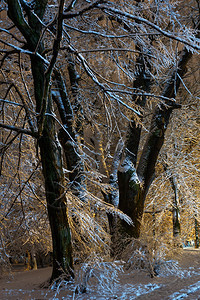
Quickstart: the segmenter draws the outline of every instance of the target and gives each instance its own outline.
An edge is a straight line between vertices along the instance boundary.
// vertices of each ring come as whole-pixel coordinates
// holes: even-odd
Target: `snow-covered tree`
[[[8,0],[1,2],[1,37],[0,41],[1,65],[1,97],[0,101],[2,108],[0,126],[2,130],[1,141],[4,150],[19,136],[28,135],[34,139],[36,154],[41,159],[49,221],[51,229],[53,246],[53,267],[52,280],[57,279],[63,271],[73,278],[73,264],[71,236],[66,203],[74,199],[79,200],[79,213],[83,206],[94,212],[101,210],[107,211],[111,234],[127,235],[135,238],[139,237],[146,196],[154,177],[155,167],[163,144],[170,119],[176,109],[181,109],[181,101],[178,97],[178,91],[192,56],[199,54],[199,18],[198,1],[184,1],[184,6],[178,2],[164,1],[110,1],[98,0],[93,2],[83,1],[40,1]],[[76,219],[76,209],[71,208],[72,218],[80,232],[84,223]],[[116,223],[112,215],[118,213],[123,220]],[[103,203],[101,192],[108,204]],[[128,216],[121,214],[118,208]]]

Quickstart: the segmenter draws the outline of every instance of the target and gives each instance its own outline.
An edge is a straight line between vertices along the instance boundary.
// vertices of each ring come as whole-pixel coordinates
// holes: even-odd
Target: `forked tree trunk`
[[[172,73],[163,91],[162,96],[168,98],[165,105],[163,104],[155,108],[152,119],[149,132],[139,160],[138,166],[136,168],[137,146],[135,152],[127,150],[122,160],[118,170],[119,196],[119,208],[130,217],[133,221],[134,226],[130,226],[122,221],[119,230],[121,232],[122,236],[128,234],[129,237],[138,238],[140,234],[141,222],[144,209],[145,199],[154,176],[155,168],[159,153],[164,142],[165,134],[169,121],[171,115],[173,110],[180,107],[174,100],[170,100],[170,98],[175,98],[180,84],[180,79],[186,72],[186,66],[189,60],[193,55],[185,48],[179,61],[178,66]],[[128,139],[131,139],[134,144],[134,136],[128,134]],[[132,133],[135,134],[135,127]],[[130,144],[128,140],[126,144]],[[133,145],[131,149],[135,149]]]
[[[131,120],[128,130],[125,144],[125,148],[123,152],[122,158],[118,168],[119,201],[119,209],[128,215],[133,221],[134,225],[129,225],[122,220],[118,220],[119,232],[119,236],[124,237],[130,237],[139,238],[140,232],[140,224],[143,213],[144,202],[145,196],[145,190],[141,183],[140,179],[138,176],[136,168],[138,153],[142,127],[141,124],[143,118],[141,115],[139,122],[137,123],[133,116]],[[137,57],[136,64],[138,66],[135,73],[135,79],[133,85],[136,94],[133,96],[133,100],[138,107],[144,108],[146,104],[146,96],[137,96],[137,90],[146,92],[150,92],[151,86],[151,75],[150,77],[151,66],[149,58],[142,54],[143,52],[142,46],[138,44],[136,48],[141,54]]]

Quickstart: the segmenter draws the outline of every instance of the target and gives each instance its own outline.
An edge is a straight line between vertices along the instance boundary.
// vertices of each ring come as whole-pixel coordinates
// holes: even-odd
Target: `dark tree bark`
[[[53,117],[46,117],[45,125],[42,136],[39,140],[39,143],[44,176],[45,180],[45,184],[46,198],[48,206],[48,213],[51,230],[52,234],[53,248],[53,270],[51,280],[58,279],[59,276],[64,273],[70,278],[71,276],[74,277],[73,273],[73,269],[72,250],[70,229],[67,217],[67,212],[66,199],[64,187],[64,178],[60,145],[55,133],[54,122]]]
[[[118,170],[119,198],[119,209],[131,217],[134,222],[134,227],[128,224],[122,220],[120,222],[119,228],[121,236],[126,235],[131,236],[135,238],[139,238],[140,228],[140,221],[142,217],[143,212],[142,205],[142,201],[140,201],[144,196],[144,190],[140,186],[140,181],[137,174],[136,167],[137,162],[139,145],[141,136],[141,132],[142,128],[141,124],[143,117],[141,116],[139,121],[137,124],[134,118],[130,122],[125,143],[125,147],[120,164]],[[143,90],[145,92],[149,92],[151,88],[151,81],[150,72],[151,68],[149,60],[142,54],[143,52],[141,46],[137,45],[137,49],[141,54],[137,56],[136,64],[137,66],[135,74],[135,80],[132,86],[135,88],[135,92]],[[146,101],[146,97],[134,95],[133,100],[135,104],[142,108],[145,107]]]
[[[70,229],[68,221],[65,190],[64,189],[64,177],[61,153],[61,148],[55,130],[55,121],[53,115],[53,107],[51,97],[49,92],[51,73],[55,64],[62,33],[62,11],[65,1],[61,1],[60,3],[57,27],[57,34],[53,48],[53,55],[48,68],[46,68],[43,60],[37,55],[31,55],[31,68],[34,81],[34,89],[36,104],[36,111],[38,115],[37,123],[38,127],[38,142],[40,150],[45,186],[46,198],[48,210],[48,215],[51,229],[53,245],[53,270],[51,280],[57,280],[60,275],[64,273],[67,278],[74,277],[73,268],[72,249]],[[36,0],[33,11],[25,1],[13,0],[8,0],[8,15],[15,25],[26,39],[26,45],[29,50],[42,55],[44,49],[44,45],[40,39],[42,28],[42,24],[38,18],[42,20],[45,10],[48,1]],[[28,23],[25,18],[22,9],[24,9],[28,17]]]

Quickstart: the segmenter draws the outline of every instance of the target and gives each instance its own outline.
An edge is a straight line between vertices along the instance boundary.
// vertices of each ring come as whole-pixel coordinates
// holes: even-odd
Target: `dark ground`
[[[119,274],[118,282],[112,290],[104,283],[95,286],[91,284],[90,290],[87,294],[77,295],[73,292],[75,289],[75,285],[71,284],[67,289],[63,289],[55,296],[56,292],[46,288],[41,288],[41,285],[48,280],[51,274],[51,267],[29,271],[24,271],[24,265],[14,265],[12,276],[0,278],[0,300],[4,300],[13,299],[17,300],[32,299],[38,300],[45,299],[77,299],[86,300],[90,299],[97,300],[111,300],[118,299],[122,300],[143,299],[153,300],[176,299],[183,299],[196,300],[200,299],[200,251],[189,248],[183,251],[183,254],[177,257],[180,266],[182,270],[181,277],[178,271],[174,275],[151,278],[147,272],[137,270],[130,272],[126,272]]]

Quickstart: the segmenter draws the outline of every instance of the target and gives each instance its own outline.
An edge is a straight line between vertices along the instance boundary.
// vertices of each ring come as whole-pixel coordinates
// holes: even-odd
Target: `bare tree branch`
[[[8,125],[0,123],[0,127],[3,128],[13,131],[20,133],[26,134],[36,138],[38,138],[38,134],[35,132],[33,132],[29,130],[17,127],[16,126]]]
[[[0,102],[6,103],[12,105],[19,106],[23,107],[23,104],[13,102],[8,100],[2,99],[0,99]]]

